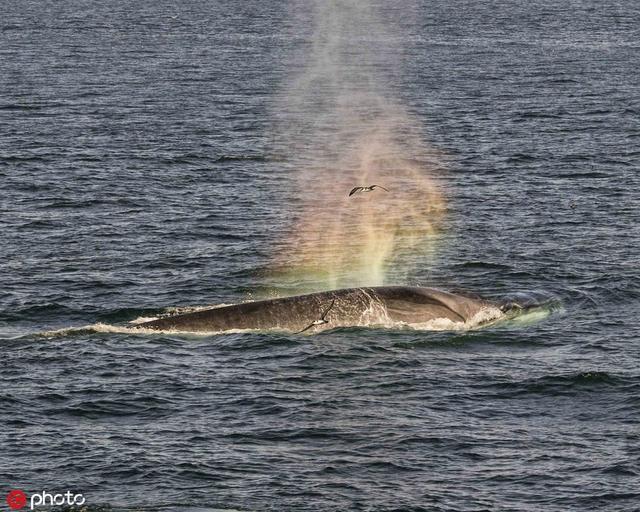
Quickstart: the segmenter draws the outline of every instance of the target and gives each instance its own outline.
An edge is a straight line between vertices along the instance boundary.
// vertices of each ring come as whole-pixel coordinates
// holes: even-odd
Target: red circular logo
[[[23,508],[26,504],[27,498],[24,492],[20,490],[12,490],[7,494],[6,500],[8,505],[11,509],[16,510]]]

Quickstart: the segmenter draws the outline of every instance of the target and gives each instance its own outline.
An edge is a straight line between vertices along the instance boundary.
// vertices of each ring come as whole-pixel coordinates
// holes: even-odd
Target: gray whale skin
[[[468,297],[430,288],[398,286],[384,286],[343,289],[216,307],[158,319],[136,325],[137,328],[157,330],[195,332],[221,332],[233,330],[275,330],[312,333],[339,327],[363,327],[376,325],[397,326],[426,323],[435,320],[449,320],[453,329],[455,325],[478,324],[496,319],[501,313],[499,305],[484,300]],[[325,322],[320,324],[323,314]]]

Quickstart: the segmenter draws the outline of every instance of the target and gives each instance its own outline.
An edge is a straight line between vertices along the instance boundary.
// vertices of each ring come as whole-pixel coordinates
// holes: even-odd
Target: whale
[[[258,330],[313,334],[330,329],[354,327],[384,327],[429,329],[438,330],[474,328],[494,321],[505,315],[499,304],[483,299],[449,292],[433,288],[402,286],[378,286],[341,289],[213,307],[182,314],[173,315],[137,324],[136,329],[167,331],[222,333],[230,331]]]

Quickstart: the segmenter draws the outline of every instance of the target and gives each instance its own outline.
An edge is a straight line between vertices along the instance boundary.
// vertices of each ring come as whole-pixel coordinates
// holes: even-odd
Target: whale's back
[[[137,327],[148,329],[196,332],[219,332],[233,330],[271,330],[300,331],[322,317],[325,312],[327,323],[312,327],[315,331],[328,328],[356,326],[407,324],[424,324],[431,321],[441,319],[456,323],[466,323],[487,306],[487,302],[430,288],[396,286],[354,288],[321,292],[311,294],[256,301],[207,309],[185,314],[172,316],[141,324]]]

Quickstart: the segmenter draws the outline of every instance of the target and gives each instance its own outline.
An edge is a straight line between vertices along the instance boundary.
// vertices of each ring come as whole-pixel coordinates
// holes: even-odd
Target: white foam
[[[405,324],[409,328],[414,330],[437,331],[458,331],[471,330],[485,327],[493,324],[505,318],[504,314],[498,307],[484,307],[477,312],[474,316],[464,322],[460,321],[454,321],[447,318],[438,318],[426,322]]]
[[[533,308],[509,317],[506,320],[505,325],[527,326],[536,323],[545,319],[554,313],[559,312],[563,312],[564,308],[556,306],[555,307],[544,306]]]
[[[222,331],[200,331],[196,332],[192,331],[168,330],[148,329],[132,326],[121,326],[101,323],[97,323],[79,327],[71,327],[57,330],[45,331],[36,334],[45,338],[54,338],[78,335],[89,333],[111,333],[120,334],[151,335],[156,336],[159,334],[175,335],[193,337],[205,337],[224,334],[233,334],[253,332],[260,332],[256,330],[246,329],[234,329]]]
[[[369,294],[365,289],[360,289],[360,290],[368,300],[368,305],[359,318],[359,326],[390,326],[394,323],[390,318],[384,304],[374,295]]]
[[[142,316],[128,322],[129,324],[133,325],[137,325],[143,323],[154,321],[159,319],[161,317],[146,317]]]
[[[219,304],[200,306],[185,306],[169,307],[165,308],[163,313],[157,316],[151,317],[146,317],[144,316],[138,317],[128,322],[131,325],[136,325],[147,322],[154,321],[159,319],[173,316],[201,311],[203,310],[214,309],[231,305],[226,303],[221,303]]]

